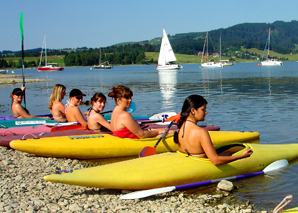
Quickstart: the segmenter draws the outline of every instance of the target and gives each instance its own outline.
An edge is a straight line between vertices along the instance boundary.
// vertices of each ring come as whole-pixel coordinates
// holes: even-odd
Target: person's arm
[[[101,114],[98,114],[96,119],[97,123],[98,123],[108,129],[112,131],[112,128],[110,123],[106,120],[104,118]]]
[[[248,157],[253,153],[253,150],[251,149],[245,150],[241,155],[233,156],[221,156],[217,154],[213,144],[212,145],[211,139],[207,130],[203,129],[201,129],[198,138],[204,151],[211,162],[215,165],[219,165],[224,164],[240,159]]]
[[[124,112],[119,116],[118,121],[119,122],[134,134],[139,138],[141,139],[146,138],[156,137],[158,134],[162,134],[164,130],[163,129],[159,130],[154,130],[150,131],[141,129],[141,128],[138,123],[134,120],[130,113],[126,112]]]
[[[21,116],[25,119],[34,118],[40,118],[51,119],[48,117],[41,117],[35,116],[28,114],[26,110],[19,104],[17,104],[14,108],[15,111]]]
[[[88,125],[87,121],[85,120],[79,108],[77,106],[74,110],[74,115],[76,119],[83,127],[87,127]]]

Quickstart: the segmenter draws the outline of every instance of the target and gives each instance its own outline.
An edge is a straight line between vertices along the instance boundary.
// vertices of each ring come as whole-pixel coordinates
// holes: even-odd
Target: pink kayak
[[[53,126],[55,127],[44,125],[27,126],[21,127],[14,127],[4,128],[0,128],[0,135],[11,135],[20,134],[35,133],[50,132],[63,131],[77,129],[87,129],[80,125],[74,124],[76,125],[60,126]]]
[[[0,135],[0,146],[10,147],[9,145],[10,141],[15,140],[24,139],[24,140],[28,139],[50,137],[67,136],[78,135],[93,134],[104,133],[102,132],[89,130],[77,129],[73,129],[75,130],[71,130],[52,132],[33,133],[22,134],[10,135]]]

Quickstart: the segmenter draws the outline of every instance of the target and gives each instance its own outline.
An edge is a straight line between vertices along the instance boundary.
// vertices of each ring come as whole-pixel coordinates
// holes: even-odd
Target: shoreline
[[[0,181],[1,188],[0,197],[0,211],[15,212],[119,212],[178,212],[182,213],[193,212],[215,212],[213,213],[228,212],[256,213],[260,212],[265,213],[268,211],[256,211],[254,205],[248,201],[244,202],[237,200],[232,193],[216,191],[216,186],[214,186],[214,194],[205,194],[193,195],[182,192],[176,192],[166,193],[141,199],[131,200],[121,200],[120,196],[128,192],[123,190],[115,190],[68,185],[44,181],[42,177],[53,173],[62,167],[67,170],[72,169],[76,170],[86,168],[95,165],[90,162],[61,158],[40,157],[4,147],[0,147],[1,158],[0,159],[0,170],[1,168]],[[97,166],[103,163],[97,162]]]
[[[7,84],[14,84],[21,83],[23,82],[22,75],[8,74],[0,74],[0,85]],[[38,79],[40,78],[32,79],[26,77],[30,77],[29,75],[25,75],[25,83],[31,83],[40,82],[55,81],[51,79]]]

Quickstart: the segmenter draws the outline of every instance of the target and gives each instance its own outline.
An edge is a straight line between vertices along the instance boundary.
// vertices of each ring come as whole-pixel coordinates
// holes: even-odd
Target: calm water
[[[67,93],[74,88],[78,88],[87,94],[86,100],[91,98],[94,93],[99,91],[107,95],[111,87],[118,84],[122,84],[131,88],[134,93],[133,100],[138,108],[134,114],[143,115],[166,111],[180,111],[184,99],[190,94],[200,94],[208,100],[206,122],[220,126],[221,130],[232,131],[238,131],[244,126],[248,126],[251,130],[260,132],[261,136],[260,144],[298,143],[298,138],[297,134],[298,126],[298,62],[286,62],[282,67],[260,67],[255,63],[240,63],[233,66],[220,69],[200,69],[198,64],[184,64],[184,69],[179,71],[163,72],[154,71],[154,65],[140,66],[118,66],[111,70],[92,70],[88,67],[78,68],[67,68],[62,72],[49,72],[41,73],[33,69],[26,69],[24,74],[33,76],[29,78],[56,79],[56,81],[37,83],[28,83],[26,93],[27,107],[32,114],[41,114],[50,113],[47,109],[48,101],[52,88],[57,83],[67,86]],[[234,192],[240,200],[250,199],[256,204],[258,209],[272,210],[286,195],[290,194],[294,196],[293,200],[287,207],[297,206],[298,194],[296,187],[298,183],[298,164],[292,163],[289,168],[273,176],[264,175],[235,182],[244,186]],[[1,92],[0,115],[11,115],[9,95],[13,88],[22,85],[0,85]],[[111,110],[114,106],[114,101],[108,98],[108,104],[104,110]],[[198,192],[214,190],[214,185],[198,189]],[[15,74],[21,74],[21,70],[15,70]],[[82,112],[88,106],[82,106]]]

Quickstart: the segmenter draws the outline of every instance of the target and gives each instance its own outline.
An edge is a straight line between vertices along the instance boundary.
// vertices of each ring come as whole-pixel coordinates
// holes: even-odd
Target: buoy
[[[261,66],[261,64],[258,64],[258,66]]]

